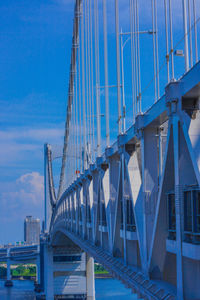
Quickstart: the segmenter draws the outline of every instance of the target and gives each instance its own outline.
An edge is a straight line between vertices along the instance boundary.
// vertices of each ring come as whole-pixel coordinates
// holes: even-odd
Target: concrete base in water
[[[5,283],[5,287],[12,287],[13,285],[13,284],[12,280],[6,280]]]
[[[78,294],[74,295],[56,295],[54,296],[54,300],[86,300],[86,299],[88,300],[87,296],[85,295],[81,295],[83,294],[77,295]],[[44,300],[46,299],[45,295],[37,295],[36,298],[38,300]],[[93,298],[91,298],[91,300],[93,300]],[[90,300],[90,297],[89,299]]]

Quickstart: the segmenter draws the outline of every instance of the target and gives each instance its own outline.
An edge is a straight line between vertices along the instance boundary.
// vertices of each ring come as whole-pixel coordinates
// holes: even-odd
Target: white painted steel
[[[99,64],[99,26],[98,19],[99,21],[98,14],[98,4],[97,0],[94,0],[94,7],[95,25],[95,65],[96,83],[96,105],[97,131],[97,156],[100,156],[101,152],[101,132],[100,113],[100,93],[99,89],[100,85]]]
[[[110,145],[110,137],[109,118],[109,101],[108,82],[108,58],[107,39],[107,17],[106,0],[103,0],[103,18],[104,36],[104,67],[105,85],[105,94],[106,120],[106,146],[109,147]]]
[[[185,51],[184,55],[185,59],[185,71],[187,72],[189,69],[189,62],[188,45],[188,37],[187,20],[187,14],[186,10],[187,10],[186,4],[186,0],[182,0],[183,12],[183,21],[184,37],[184,45]]]
[[[118,134],[121,134],[122,132],[122,126],[121,103],[121,99],[120,74],[120,55],[119,36],[119,9],[118,0],[115,0],[115,27],[116,45],[116,53],[117,77],[117,94],[118,112],[118,120],[117,118],[118,126]]]

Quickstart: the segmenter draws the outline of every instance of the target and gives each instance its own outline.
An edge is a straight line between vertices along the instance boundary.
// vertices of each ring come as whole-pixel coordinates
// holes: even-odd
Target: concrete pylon
[[[13,283],[11,279],[11,272],[10,265],[11,267],[10,254],[10,250],[8,247],[7,252],[7,279],[5,283],[6,288],[7,287],[9,287],[13,286]]]
[[[54,289],[53,270],[53,251],[52,247],[51,247],[46,244],[44,247],[44,277],[45,279],[44,284],[44,288],[46,299],[47,300],[54,300]]]
[[[95,290],[94,273],[94,259],[90,255],[86,253],[86,278],[87,296],[87,300],[95,300]]]
[[[41,281],[40,274],[41,270],[40,272],[40,256],[38,253],[36,261],[36,280],[39,285]]]
[[[8,257],[7,262],[7,281],[10,281],[11,279],[11,272],[10,268],[11,262],[10,264],[10,260]]]

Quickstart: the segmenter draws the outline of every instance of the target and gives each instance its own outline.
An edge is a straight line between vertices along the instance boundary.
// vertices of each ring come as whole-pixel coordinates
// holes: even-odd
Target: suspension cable
[[[155,16],[155,43],[156,59],[156,64],[157,80],[157,99],[161,98],[160,97],[160,93],[159,78],[159,59],[158,42],[158,32],[157,15],[157,0],[154,0],[154,4]]]
[[[155,25],[154,18],[155,20],[154,13],[154,0],[150,1],[152,2],[152,22],[153,38],[153,59],[154,75],[154,94],[155,100],[154,100],[156,103],[157,99],[157,82],[156,65],[156,61],[155,44]]]
[[[193,56],[192,41],[192,33],[189,29],[189,34],[190,48],[190,65],[192,68],[193,64]],[[190,0],[188,0],[188,16],[189,28],[190,30],[191,26],[191,15],[190,4]]]
[[[99,27],[98,20],[98,4],[97,0],[94,0],[94,8],[95,14],[94,12],[95,20],[95,64],[96,82],[96,105],[97,123],[97,155],[100,156],[101,152],[101,132],[100,113],[100,102],[99,95],[100,80],[99,69],[99,32],[98,25]]]
[[[57,196],[57,200],[60,198],[63,188],[66,163],[67,148],[68,144],[69,134],[69,126],[71,118],[71,110],[72,108],[73,94],[74,70],[76,59],[77,46],[79,33],[79,21],[80,9],[82,1],[83,0],[76,0],[75,9],[74,23],[73,32],[73,41],[71,57],[70,72],[69,87],[68,91],[67,110],[66,117],[65,130],[64,143],[63,150],[62,163],[60,176],[58,192]]]
[[[193,10],[194,26],[195,42],[195,54],[196,64],[198,61],[198,50],[197,37],[197,33],[196,18],[196,7],[195,0],[193,0]]]

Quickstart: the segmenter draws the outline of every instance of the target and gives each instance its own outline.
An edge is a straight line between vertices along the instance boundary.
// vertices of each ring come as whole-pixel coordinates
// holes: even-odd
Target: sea
[[[107,279],[95,279],[95,285],[96,299],[99,300],[112,300],[110,299],[119,300],[138,300],[137,295],[131,293],[131,290],[126,288],[121,282],[115,279],[109,278],[105,278]],[[14,280],[13,283],[14,283],[13,287],[9,288],[4,287],[4,281],[0,279],[0,300],[35,300],[34,286],[33,281],[25,280]]]

